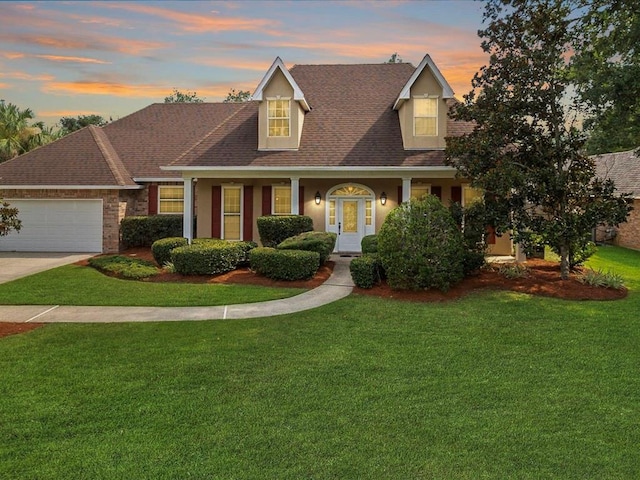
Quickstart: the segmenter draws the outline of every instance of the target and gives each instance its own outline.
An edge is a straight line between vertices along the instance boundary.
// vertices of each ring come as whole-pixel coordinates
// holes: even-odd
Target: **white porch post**
[[[411,184],[412,178],[403,178],[402,181],[402,202],[405,202],[410,200],[411,196]]]
[[[193,216],[194,212],[193,197],[193,178],[184,178],[184,192],[183,215],[183,237],[188,239],[189,244],[191,244],[193,239]]]
[[[291,215],[299,215],[299,178],[291,178]]]

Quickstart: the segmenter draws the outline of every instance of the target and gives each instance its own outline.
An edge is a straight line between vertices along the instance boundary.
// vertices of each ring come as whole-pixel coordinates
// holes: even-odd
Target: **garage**
[[[18,218],[22,221],[22,227],[19,233],[13,232],[4,237],[0,237],[0,251],[43,252],[101,252],[103,231],[102,225],[103,215],[102,199],[13,199],[7,198],[6,201],[19,210]]]

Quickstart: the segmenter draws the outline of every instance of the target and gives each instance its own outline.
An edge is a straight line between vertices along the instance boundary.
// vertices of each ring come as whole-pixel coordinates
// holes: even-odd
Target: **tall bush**
[[[463,278],[463,260],[464,248],[462,234],[451,214],[435,196],[430,195],[421,199],[403,203],[390,212],[380,230],[378,237],[378,252],[390,286],[395,289],[419,289],[436,288],[445,291]]]
[[[121,222],[121,238],[122,244],[125,248],[136,247],[150,247],[157,240],[169,237],[181,237],[183,233],[183,215],[152,215],[150,216],[132,216],[123,218]]]
[[[310,217],[302,215],[288,215],[284,216],[262,216],[257,219],[257,226],[262,246],[267,247],[275,247],[287,238],[295,236],[305,232],[313,230],[313,222]]]

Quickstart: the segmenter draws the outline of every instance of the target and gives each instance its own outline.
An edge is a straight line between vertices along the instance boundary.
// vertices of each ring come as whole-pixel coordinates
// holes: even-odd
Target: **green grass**
[[[285,298],[304,292],[301,288],[271,288],[248,285],[225,284],[158,283],[118,279],[107,276],[90,267],[67,265],[0,285],[0,304],[11,305],[88,305],[111,306],[211,306],[258,302]]]
[[[612,268],[623,275],[632,290],[625,300],[572,302],[505,292],[483,292],[452,303],[417,304],[355,295],[321,308],[299,314],[253,320],[132,324],[57,324],[0,340],[0,478],[265,479],[364,479],[504,479],[623,479],[640,478],[640,348],[640,252],[606,247],[591,261],[595,267]]]

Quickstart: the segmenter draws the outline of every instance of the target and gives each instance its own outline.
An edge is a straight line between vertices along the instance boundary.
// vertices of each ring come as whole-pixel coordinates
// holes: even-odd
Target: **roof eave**
[[[293,89],[294,93],[293,99],[299,102],[305,111],[310,111],[310,107],[304,96],[304,94],[297,83],[293,78],[288,70],[279,56],[278,55],[250,98],[253,100],[260,101],[264,100],[263,92],[278,68],[283,74]]]
[[[398,110],[403,102],[410,99],[410,91],[412,86],[425,68],[428,67],[442,88],[442,96],[444,99],[455,98],[454,92],[449,84],[441,73],[436,65],[427,53],[404,86],[394,104],[393,109]]]

